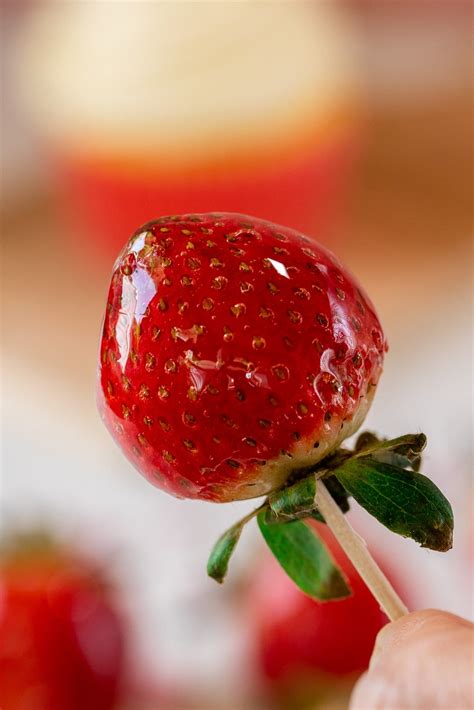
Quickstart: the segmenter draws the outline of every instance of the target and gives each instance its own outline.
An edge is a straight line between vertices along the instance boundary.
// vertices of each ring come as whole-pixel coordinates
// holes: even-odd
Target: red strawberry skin
[[[0,561],[0,705],[3,710],[101,710],[111,710],[116,706],[119,683],[123,669],[124,631],[120,616],[111,601],[109,592],[95,570],[83,561],[60,549],[26,551],[19,549],[16,554]]]
[[[205,214],[161,218],[142,227],[134,234],[116,262],[109,292],[100,351],[98,404],[106,426],[132,463],[154,484],[179,497],[199,498],[220,502],[259,496],[281,485],[294,469],[317,462],[360,426],[369,407],[380,375],[386,343],[374,308],[357,283],[330,253],[296,231],[240,214]]]

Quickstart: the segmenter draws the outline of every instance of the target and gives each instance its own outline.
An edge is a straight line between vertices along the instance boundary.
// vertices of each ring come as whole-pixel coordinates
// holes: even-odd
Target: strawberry
[[[361,672],[367,668],[377,633],[388,620],[357,572],[326,527],[320,523],[310,523],[325,543],[349,582],[352,590],[352,596],[333,603],[320,602],[305,595],[289,580],[273,557],[265,555],[264,564],[259,564],[248,598],[249,627],[256,655],[256,665],[261,679],[267,688],[284,690],[288,693],[297,694],[311,683],[315,683],[327,674],[341,678]],[[381,564],[383,568],[393,569],[393,565]],[[313,701],[316,694],[311,688]]]
[[[111,599],[111,594],[97,570],[68,549],[64,549],[41,536],[21,536],[2,553],[0,561],[0,707],[5,710],[110,710],[116,706],[119,682],[123,668],[124,631],[120,617]]]
[[[158,218],[137,230],[118,258],[111,281],[101,343],[98,398],[101,415],[113,437],[137,469],[153,484],[177,496],[221,502],[260,496],[282,485],[295,470],[316,464],[361,426],[370,406],[381,371],[386,343],[374,307],[355,280],[332,254],[297,231],[239,214],[203,214]]]

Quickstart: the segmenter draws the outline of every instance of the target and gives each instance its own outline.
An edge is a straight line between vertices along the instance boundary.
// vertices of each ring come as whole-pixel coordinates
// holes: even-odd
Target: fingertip
[[[363,674],[356,684],[351,696],[348,710],[378,710],[399,707],[397,703],[397,690],[396,683],[390,674],[381,673],[373,674],[369,672]]]
[[[434,609],[425,609],[410,613],[393,622],[389,623],[381,629],[376,638],[373,655],[371,661],[370,667],[380,659],[387,650],[404,643],[410,638],[420,633],[426,628],[459,622],[464,624],[466,621],[447,612]]]
[[[363,673],[359,678],[356,683],[352,691],[350,700],[348,710],[362,710],[363,706],[362,704],[365,693],[365,688],[367,681],[367,673]]]
[[[467,649],[472,648],[472,635],[474,627],[471,622],[447,612],[429,609],[412,613],[394,622],[387,624],[378,634],[368,672],[361,676],[353,691],[349,708],[353,710],[361,710],[415,706],[414,697],[422,699],[415,707],[446,707],[438,702],[447,695],[462,699],[457,707],[465,707],[462,703],[469,694],[471,686],[468,681],[471,677]]]

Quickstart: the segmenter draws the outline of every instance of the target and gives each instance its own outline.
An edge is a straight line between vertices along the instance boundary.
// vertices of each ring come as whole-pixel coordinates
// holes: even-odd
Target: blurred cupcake
[[[115,251],[137,225],[161,214],[222,210],[255,214],[321,236],[341,194],[357,145],[352,39],[341,13],[330,3],[165,3],[52,3],[34,14],[24,31],[20,54],[21,80],[26,98],[54,159],[69,207],[87,235]]]

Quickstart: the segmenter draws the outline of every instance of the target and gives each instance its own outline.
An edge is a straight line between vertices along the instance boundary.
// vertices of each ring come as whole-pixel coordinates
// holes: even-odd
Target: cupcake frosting
[[[187,159],[227,150],[230,142],[237,149],[263,149],[292,134],[302,140],[308,133],[318,134],[341,122],[352,103],[354,82],[352,36],[339,12],[330,3],[224,2],[153,2],[149,3],[59,2],[37,11],[24,32],[21,44],[22,83],[26,99],[46,134],[79,151],[105,155],[113,154],[181,156]]]

